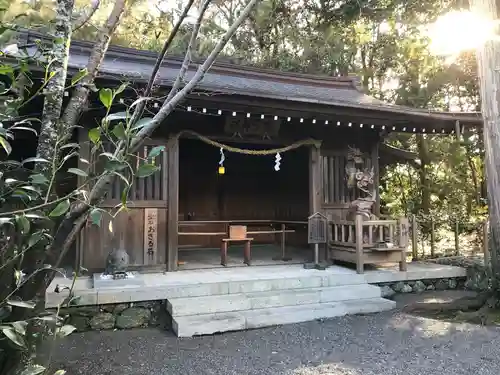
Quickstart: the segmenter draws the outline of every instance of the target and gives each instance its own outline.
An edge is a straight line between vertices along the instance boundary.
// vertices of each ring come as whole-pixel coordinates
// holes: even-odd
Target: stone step
[[[216,295],[200,297],[179,298],[169,299],[167,305],[167,309],[172,317],[203,314],[210,314],[258,309],[331,302],[358,299],[376,298],[381,296],[381,291],[379,287],[367,284],[316,288],[280,290],[221,295]]]
[[[340,274],[327,271],[303,270],[310,272],[302,276],[297,276],[279,275],[275,278],[264,277],[252,279],[245,278],[243,274],[241,279],[235,278],[227,281],[217,282],[212,282],[213,278],[204,278],[197,283],[161,286],[161,290],[167,299],[186,297],[195,297],[246,293],[296,289],[301,289],[366,284],[364,276],[356,273],[350,274]]]
[[[189,337],[200,335],[265,327],[277,325],[303,322],[336,317],[352,314],[372,313],[390,310],[395,308],[395,302],[388,300],[379,297],[335,302],[311,304],[262,309],[184,316],[180,316],[172,318],[173,328],[178,337]]]

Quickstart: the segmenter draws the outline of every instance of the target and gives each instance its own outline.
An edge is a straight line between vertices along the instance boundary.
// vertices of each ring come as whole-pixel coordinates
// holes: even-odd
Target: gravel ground
[[[354,316],[255,330],[186,339],[179,339],[168,333],[153,329],[79,334],[73,334],[62,342],[56,361],[72,375],[161,375],[180,374],[199,375],[207,374],[228,375],[282,375],[457,375],[468,374],[481,375],[500,375],[500,328],[484,327],[467,324],[458,324],[412,316],[396,311],[362,316]]]

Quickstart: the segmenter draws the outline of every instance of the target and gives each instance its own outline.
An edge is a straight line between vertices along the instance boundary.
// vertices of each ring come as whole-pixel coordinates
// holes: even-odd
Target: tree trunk
[[[70,42],[72,30],[72,14],[74,6],[74,0],[58,0],[57,3],[54,38],[52,52],[52,60],[49,71],[49,80],[44,91],[45,96],[44,101],[42,120],[37,150],[37,156],[48,160],[52,163],[38,163],[36,167],[37,171],[44,174],[49,181],[52,181],[52,176],[55,171],[54,161],[57,155],[57,145],[60,129],[59,119],[61,114],[65,89]],[[50,193],[51,185],[49,187],[48,196]]]
[[[486,172],[487,182],[487,191],[491,233],[491,240],[492,271],[494,287],[498,288],[500,277],[500,267],[499,263],[500,255],[500,133],[500,73],[499,69],[500,43],[497,38],[492,38],[480,46],[477,50],[478,75],[480,84],[481,107],[484,123],[484,128],[483,132],[484,138]],[[497,9],[495,0],[470,0],[470,9],[486,20],[494,23],[497,19]]]
[[[67,128],[68,132],[76,125],[80,115],[85,108],[89,93],[89,85],[93,83],[106,53],[112,36],[125,9],[126,4],[126,0],[116,0],[112,10],[103,29],[100,32],[92,50],[87,66],[87,75],[80,81],[72,95],[62,117],[61,126]]]

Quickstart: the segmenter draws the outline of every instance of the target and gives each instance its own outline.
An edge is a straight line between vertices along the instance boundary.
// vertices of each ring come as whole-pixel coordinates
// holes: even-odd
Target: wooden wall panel
[[[81,260],[82,266],[92,271],[100,271],[104,270],[106,258],[111,250],[118,248],[124,248],[128,253],[130,257],[130,265],[135,266],[152,265],[149,259],[145,259],[145,226],[144,222],[145,218],[145,209],[141,208],[131,208],[127,211],[122,211],[113,219],[108,215],[103,215],[102,221],[100,227],[89,223],[83,231],[81,243]],[[156,265],[164,264],[166,251],[167,239],[165,228],[166,224],[167,210],[162,208],[156,208],[157,212],[156,246],[157,252],[155,262]],[[110,230],[110,222],[112,222],[112,233]]]

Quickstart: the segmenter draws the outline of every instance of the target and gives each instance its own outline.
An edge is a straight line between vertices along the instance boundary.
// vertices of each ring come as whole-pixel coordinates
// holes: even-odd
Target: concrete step
[[[167,309],[172,317],[203,314],[210,314],[268,308],[332,302],[360,299],[364,299],[381,297],[381,292],[379,287],[367,284],[316,288],[291,289],[285,290],[277,290],[262,292],[256,292],[198,297],[180,298],[169,299],[167,305]]]
[[[342,316],[349,314],[371,313],[385,311],[395,308],[395,302],[378,297],[379,298],[371,298],[323,303],[307,304],[292,306],[217,313],[173,317],[173,329],[178,337],[189,337],[200,335],[272,326],[276,325],[296,323]]]

